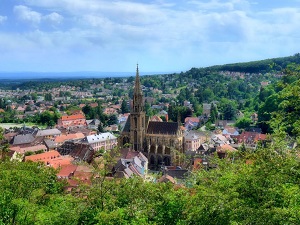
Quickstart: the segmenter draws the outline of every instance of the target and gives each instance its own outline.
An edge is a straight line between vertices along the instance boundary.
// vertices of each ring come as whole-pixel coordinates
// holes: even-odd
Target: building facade
[[[146,115],[144,107],[145,103],[142,91],[139,74],[139,69],[137,65],[132,108],[131,106],[130,114],[121,133],[119,142],[120,146],[130,145],[133,150],[142,152],[149,160],[149,167],[152,169],[156,169],[163,165],[169,166],[170,165],[176,164],[177,155],[184,152],[183,143],[184,136],[180,126],[180,122],[164,122],[150,121]]]

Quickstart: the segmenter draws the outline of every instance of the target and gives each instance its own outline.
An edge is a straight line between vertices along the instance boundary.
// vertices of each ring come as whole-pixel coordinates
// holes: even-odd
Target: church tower
[[[145,119],[144,104],[144,100],[141,87],[139,73],[139,69],[137,64],[135,83],[133,98],[133,102],[132,107],[130,113],[130,141],[133,145],[133,150],[138,151],[143,151],[144,147],[145,135],[146,131],[145,126]]]

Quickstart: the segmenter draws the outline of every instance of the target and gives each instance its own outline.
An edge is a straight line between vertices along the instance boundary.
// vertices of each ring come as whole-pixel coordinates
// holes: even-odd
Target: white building
[[[104,150],[104,151],[112,149],[116,146],[117,146],[117,137],[112,134],[108,132],[104,133],[101,133],[97,135],[90,135],[85,137],[82,141],[83,142],[88,143],[95,151]]]

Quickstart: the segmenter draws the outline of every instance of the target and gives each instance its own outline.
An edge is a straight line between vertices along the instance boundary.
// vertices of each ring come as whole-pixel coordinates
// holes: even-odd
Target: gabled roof
[[[151,117],[150,121],[163,122],[163,121],[159,116],[155,115]]]
[[[170,183],[176,184],[176,182],[174,178],[171,176],[166,174],[164,175],[159,179],[158,180],[159,183],[172,182]]]
[[[54,129],[50,129],[40,130],[39,129],[36,135],[37,136],[43,136],[56,135],[60,135],[61,133],[61,131],[55,128]]]
[[[91,143],[95,143],[104,141],[109,140],[116,140],[117,138],[112,134],[108,132],[104,133],[101,133],[97,135],[90,135],[85,138],[84,139],[83,141],[87,142],[91,144]]]
[[[61,120],[63,121],[74,120],[81,119],[85,119],[85,116],[82,114],[78,114],[74,115],[62,116]]]
[[[25,161],[32,161],[36,162],[37,161],[41,161],[45,162],[51,159],[58,158],[62,156],[58,153],[60,152],[54,151],[50,151],[48,152],[47,152],[39,154],[28,156],[25,157]]]
[[[33,146],[25,147],[14,146],[10,148],[10,149],[22,154],[23,154],[30,151],[30,152],[34,152],[37,151],[42,150],[46,151],[47,149],[47,147],[45,145],[41,144],[42,145],[37,145]]]
[[[62,155],[68,155],[72,156],[75,160],[85,161],[89,163],[92,161],[94,155],[94,151],[92,147],[88,144],[84,143],[75,143],[71,141],[67,141],[69,142],[65,142],[62,146],[58,148],[59,153]]]
[[[225,153],[228,152],[235,152],[238,150],[236,149],[231,146],[227,144],[222,145],[217,147],[217,152]]]
[[[15,145],[28,144],[33,142],[35,138],[34,138],[32,134],[22,134],[20,135],[16,135],[13,139],[13,143],[11,144]]]
[[[189,122],[194,123],[199,123],[200,121],[201,120],[197,117],[186,117],[185,119],[185,123]]]
[[[147,132],[149,134],[159,134],[172,135],[176,135],[179,129],[179,126],[177,122],[161,122],[149,121]]]
[[[195,133],[194,132],[190,132],[185,135],[185,140],[196,140],[201,139],[201,137]]]
[[[76,172],[77,166],[78,165],[74,165],[70,164],[72,165],[63,165],[57,175],[58,178],[66,178],[72,176],[70,175],[74,175],[75,170]]]
[[[83,133],[76,133],[74,134],[70,134],[58,136],[55,138],[55,142],[57,143],[61,143],[68,140],[80,139],[85,137]]]

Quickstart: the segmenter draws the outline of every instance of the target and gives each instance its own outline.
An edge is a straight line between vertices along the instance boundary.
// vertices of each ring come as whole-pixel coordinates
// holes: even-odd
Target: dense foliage
[[[55,170],[36,163],[25,162],[0,162],[0,224],[122,224],[238,224],[300,224],[300,192],[299,188],[300,176],[300,164],[297,152],[286,149],[286,143],[279,141],[275,141],[266,145],[262,146],[254,152],[244,152],[238,155],[233,155],[226,160],[222,160],[212,157],[212,162],[218,165],[216,169],[194,171],[186,182],[184,186],[175,186],[170,183],[161,183],[145,182],[138,177],[130,179],[114,180],[102,179],[103,172],[96,172],[97,178],[93,179],[92,186],[83,186],[71,193],[65,193],[62,189],[63,183],[56,181]]]
[[[272,132],[272,127],[275,128],[280,129],[285,132],[292,136],[298,137],[300,133],[300,109],[299,105],[300,101],[300,66],[294,66],[296,67],[288,68],[285,72],[285,76],[280,81],[269,87],[269,91],[265,92],[264,90],[261,90],[259,96],[264,96],[262,100],[258,111],[259,115],[259,123],[262,129],[266,132]]]

